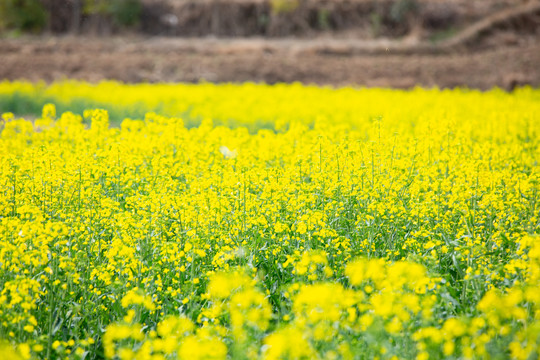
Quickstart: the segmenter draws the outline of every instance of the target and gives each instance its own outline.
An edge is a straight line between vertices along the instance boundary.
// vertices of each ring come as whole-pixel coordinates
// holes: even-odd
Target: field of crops
[[[52,84],[0,83],[0,294],[0,358],[5,359],[429,359],[538,359],[540,350],[540,239],[534,235],[540,232],[540,90],[521,88],[510,94],[502,91],[436,90],[331,89],[297,85],[135,85],[64,82]]]

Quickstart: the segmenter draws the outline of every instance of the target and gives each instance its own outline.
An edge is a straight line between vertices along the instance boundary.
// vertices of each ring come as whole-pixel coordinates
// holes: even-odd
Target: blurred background
[[[464,87],[487,89],[497,86],[508,90],[525,85],[540,86],[540,0],[0,0],[0,80],[22,79],[51,81],[69,78],[93,81],[112,79],[128,82],[293,82],[297,81],[324,85],[410,88],[415,86],[434,87]]]

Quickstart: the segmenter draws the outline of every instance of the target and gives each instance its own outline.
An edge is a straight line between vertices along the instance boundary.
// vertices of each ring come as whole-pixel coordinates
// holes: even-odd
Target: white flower
[[[237,151],[235,150],[231,151],[227,146],[221,146],[219,149],[223,156],[227,159],[232,159],[236,158],[237,154]]]

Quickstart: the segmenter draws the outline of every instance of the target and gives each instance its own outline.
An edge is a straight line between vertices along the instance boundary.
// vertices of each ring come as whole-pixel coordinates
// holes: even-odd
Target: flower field
[[[540,232],[540,91],[526,87],[509,94],[501,91],[433,90],[334,89],[297,85],[164,85],[61,82],[50,85],[0,82],[0,287],[0,359],[268,359],[538,359],[540,352],[540,238],[534,236]]]

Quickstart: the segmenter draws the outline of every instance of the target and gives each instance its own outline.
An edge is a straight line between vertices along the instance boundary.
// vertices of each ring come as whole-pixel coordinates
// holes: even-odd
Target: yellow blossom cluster
[[[111,82],[91,84],[70,81],[52,84],[0,83],[0,334],[0,358],[46,359],[355,359],[502,358],[531,359],[539,356],[540,330],[540,196],[540,91],[527,87],[508,94],[502,91],[432,90],[335,89],[301,85],[211,84],[185,85],[127,85]],[[40,113],[33,115],[16,110],[17,101],[24,101],[29,111],[39,102]]]

